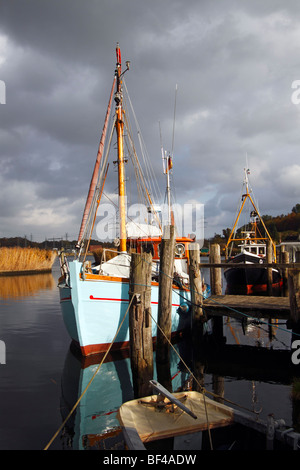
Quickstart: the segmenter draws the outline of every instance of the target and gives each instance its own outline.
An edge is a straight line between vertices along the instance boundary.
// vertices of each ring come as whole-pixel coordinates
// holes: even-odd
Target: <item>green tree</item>
[[[292,212],[297,214],[300,213],[300,204],[296,204],[292,209]]]

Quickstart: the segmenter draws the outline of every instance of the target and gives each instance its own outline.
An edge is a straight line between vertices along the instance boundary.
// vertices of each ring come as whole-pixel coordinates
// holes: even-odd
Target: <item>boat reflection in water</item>
[[[33,295],[41,290],[52,290],[56,288],[56,284],[53,275],[50,273],[43,273],[41,274],[19,275],[15,275],[1,276],[0,289],[0,298],[5,299],[9,299],[27,296],[28,297]]]
[[[118,408],[125,402],[134,399],[129,351],[116,351],[109,353],[92,382],[91,380],[103,358],[105,353],[88,357],[82,357],[72,343],[66,357],[62,378],[61,413],[64,421],[78,400],[82,396],[78,405],[65,424],[63,441],[64,447],[73,450],[90,450],[94,449],[107,450],[124,450],[124,444],[120,426],[117,417]],[[170,356],[170,368],[172,379],[173,391],[181,389],[185,383],[189,374],[175,351],[171,347]],[[175,347],[179,352],[180,357],[185,357],[184,362],[188,365],[189,359],[184,356],[188,347],[182,339],[182,344],[178,343]],[[154,353],[154,379],[156,379],[155,360],[155,350]]]

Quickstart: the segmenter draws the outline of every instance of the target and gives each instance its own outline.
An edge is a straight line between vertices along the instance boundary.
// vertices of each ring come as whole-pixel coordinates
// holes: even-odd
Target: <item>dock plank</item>
[[[290,314],[290,305],[288,297],[251,296],[243,295],[213,295],[203,301],[203,307],[206,312],[211,315],[222,315],[242,317],[243,313],[251,316],[258,317],[271,316],[274,318],[289,318]]]

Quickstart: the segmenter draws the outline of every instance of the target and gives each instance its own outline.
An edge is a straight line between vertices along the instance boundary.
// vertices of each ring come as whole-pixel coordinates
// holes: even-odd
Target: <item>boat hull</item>
[[[112,350],[120,350],[129,348],[130,344],[129,331],[129,280],[125,278],[106,277],[93,274],[86,275],[84,280],[81,274],[82,263],[75,260],[69,263],[70,274],[69,286],[60,285],[60,302],[64,323],[71,338],[80,348],[82,355],[86,356],[107,351],[110,346]],[[172,304],[172,334],[177,334],[189,325],[189,314],[182,311],[179,306],[190,299],[189,291],[178,289],[173,289]],[[151,291],[151,300],[152,326],[152,338],[156,339],[156,326],[158,306],[158,283],[153,283]]]
[[[258,268],[233,268],[228,267],[224,272],[224,276],[226,281],[226,294],[231,295],[263,295],[268,293],[268,272],[267,268],[258,267]],[[272,268],[272,295],[276,296],[281,294],[283,282],[279,270]],[[248,254],[240,254],[228,263],[241,263],[260,264],[264,261]]]

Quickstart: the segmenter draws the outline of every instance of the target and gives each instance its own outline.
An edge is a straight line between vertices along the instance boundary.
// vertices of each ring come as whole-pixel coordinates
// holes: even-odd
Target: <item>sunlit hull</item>
[[[75,260],[69,263],[70,272],[69,287],[60,284],[60,300],[64,322],[71,338],[78,344],[84,356],[101,352],[107,351],[110,346],[112,350],[119,350],[128,348],[130,339],[129,334],[129,280],[125,278],[114,278],[90,274],[83,280],[80,271],[83,264]],[[181,331],[188,325],[189,315],[182,312],[179,306],[190,299],[189,291],[174,288],[172,302],[172,335]],[[157,328],[156,324],[158,307],[158,283],[152,283],[151,296],[152,332],[152,336],[155,341]]]

